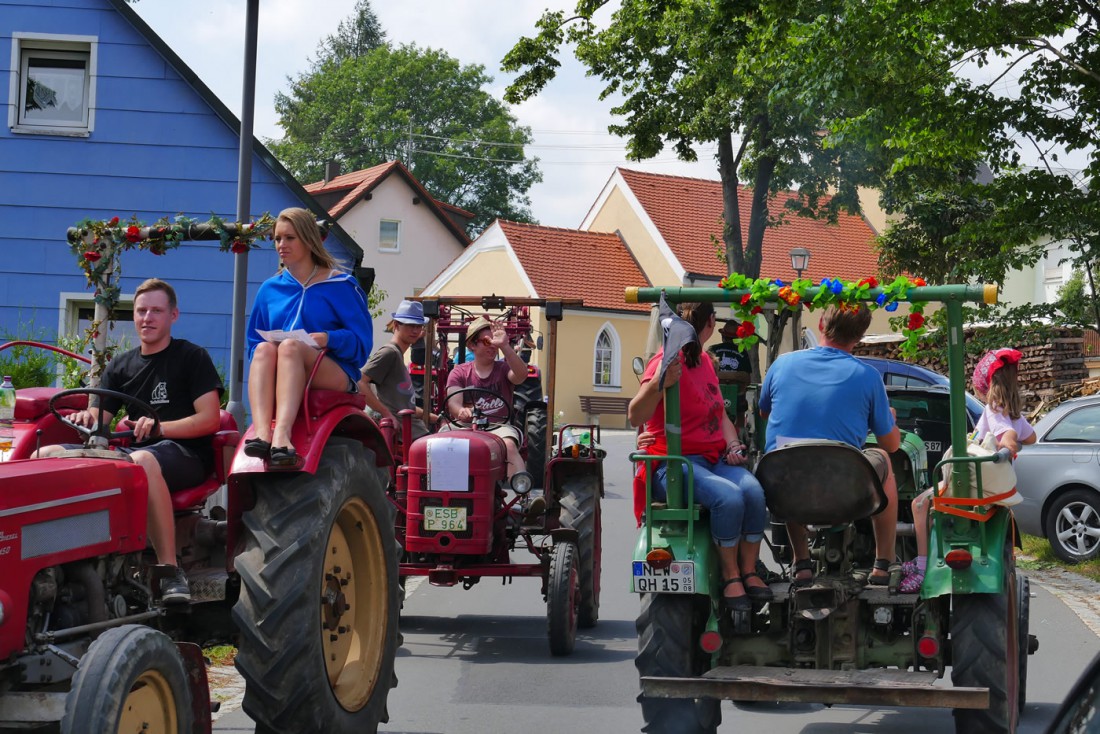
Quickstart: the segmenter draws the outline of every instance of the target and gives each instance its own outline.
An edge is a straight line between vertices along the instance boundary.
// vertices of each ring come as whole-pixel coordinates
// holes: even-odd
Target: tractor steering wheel
[[[131,438],[135,435],[132,430],[126,431],[111,431],[109,422],[100,421],[93,430],[74,422],[59,413],[55,405],[58,401],[67,396],[84,394],[117,399],[123,402],[128,406],[139,408],[155,420],[151,436],[159,435],[161,428],[159,417],[155,410],[149,404],[135,397],[116,391],[99,388],[90,388],[83,387],[60,391],[51,397],[48,406],[50,413],[61,422],[75,429],[81,436],[86,444],[91,437],[99,437],[108,442],[121,439]]]
[[[500,400],[504,405],[507,410],[507,415],[504,421],[500,422],[492,422],[488,425],[490,430],[504,425],[511,425],[513,417],[513,408],[510,402],[505,400],[499,393],[485,388],[477,387],[466,387],[452,392],[447,395],[447,404],[454,397],[463,393],[476,392],[485,393]],[[474,427],[473,423],[468,423],[459,419],[451,417],[449,409],[449,405],[445,405],[444,415],[449,423],[459,428],[469,429]],[[475,417],[482,414],[475,406],[474,411]]]

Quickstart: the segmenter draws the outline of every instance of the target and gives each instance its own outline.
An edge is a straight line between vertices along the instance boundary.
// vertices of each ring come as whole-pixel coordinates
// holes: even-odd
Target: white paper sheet
[[[257,329],[257,333],[268,342],[277,343],[287,340],[296,340],[318,350],[320,347],[305,329],[298,329],[290,331],[278,330],[274,330],[266,331]]]
[[[469,442],[462,439],[436,436],[428,444],[428,481],[427,486],[429,491],[469,491]]]

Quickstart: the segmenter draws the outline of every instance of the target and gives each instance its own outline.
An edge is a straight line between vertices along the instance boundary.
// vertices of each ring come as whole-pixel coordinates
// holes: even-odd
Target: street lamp
[[[801,247],[796,247],[791,249],[789,253],[792,267],[796,273],[796,279],[801,279],[803,271],[807,269],[808,263],[810,259],[811,253],[807,248]],[[792,325],[792,348],[795,350],[799,349],[801,338],[801,303],[794,314]]]

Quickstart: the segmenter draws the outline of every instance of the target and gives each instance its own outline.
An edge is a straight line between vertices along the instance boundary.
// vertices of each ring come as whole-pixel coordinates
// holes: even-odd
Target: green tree
[[[844,99],[855,114],[841,114],[830,122],[828,137],[876,150],[891,163],[881,184],[885,209],[907,216],[883,241],[884,260],[893,268],[929,273],[938,280],[963,280],[974,277],[1000,281],[1008,270],[1037,262],[1044,252],[1042,238],[1069,244],[1079,266],[1100,256],[1100,203],[1095,195],[1100,164],[1096,147],[1100,102],[1100,13],[1092,0],[1040,0],[1033,2],[946,0],[933,3],[902,3],[891,0],[834,0],[814,5],[818,15],[791,26],[800,42],[793,57],[772,50],[773,55],[794,62],[806,79],[800,94],[810,105]],[[1080,173],[1060,169],[1059,151],[1081,151],[1086,162]],[[765,23],[786,22],[793,11],[789,3],[768,2]],[[1041,164],[1033,169],[1020,164],[1026,147]],[[993,176],[975,180],[979,160],[989,165]]]
[[[400,159],[434,197],[473,212],[472,233],[478,232],[498,217],[519,221],[532,221],[528,190],[541,179],[536,159],[527,159],[523,148],[531,142],[530,129],[519,125],[504,104],[484,90],[492,80],[479,65],[464,66],[444,52],[407,45],[396,47],[382,44],[357,56],[340,59],[336,54],[317,63],[312,70],[291,81],[289,93],[276,95],[276,109],[286,136],[266,143],[293,174],[303,181],[321,180],[326,161],[337,161],[346,172]]]
[[[562,11],[547,11],[537,23],[537,34],[521,39],[503,59],[504,70],[519,72],[504,98],[515,103],[537,94],[554,78],[563,44],[574,44],[576,57],[606,84],[601,97],[620,95],[624,100],[612,110],[624,120],[609,129],[628,138],[628,157],[638,160],[654,157],[668,144],[683,160],[695,160],[694,143],[717,143],[717,167],[723,186],[724,219],[723,244],[727,271],[759,277],[765,231],[781,222],[769,216],[768,200],[797,184],[802,197],[786,202],[791,211],[810,216],[834,217],[841,210],[858,210],[857,186],[871,182],[876,163],[866,150],[843,145],[825,146],[820,132],[829,120],[827,109],[807,106],[797,97],[798,75],[784,63],[765,63],[760,49],[791,44],[785,25],[760,25],[761,2],[691,2],[687,0],[624,0],[602,27],[596,16],[608,0],[580,0],[569,17]],[[753,192],[748,223],[741,222],[737,191],[743,181]]]
[[[385,32],[372,8],[369,0],[358,0],[351,17],[343,20],[339,23],[336,33],[329,35],[320,43],[314,68],[316,70],[328,62],[341,63],[346,60],[359,58],[372,50],[385,44]]]

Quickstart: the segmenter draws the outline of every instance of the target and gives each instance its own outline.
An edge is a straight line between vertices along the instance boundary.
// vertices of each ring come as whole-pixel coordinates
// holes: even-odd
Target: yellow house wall
[[[457,296],[481,296],[491,294],[528,297],[531,295],[516,270],[514,263],[505,250],[489,250],[476,255],[446,283],[439,288],[438,295]]]
[[[681,281],[677,276],[647,229],[620,189],[614,188],[587,229],[591,232],[619,232],[646,275],[654,285],[679,285]]]

